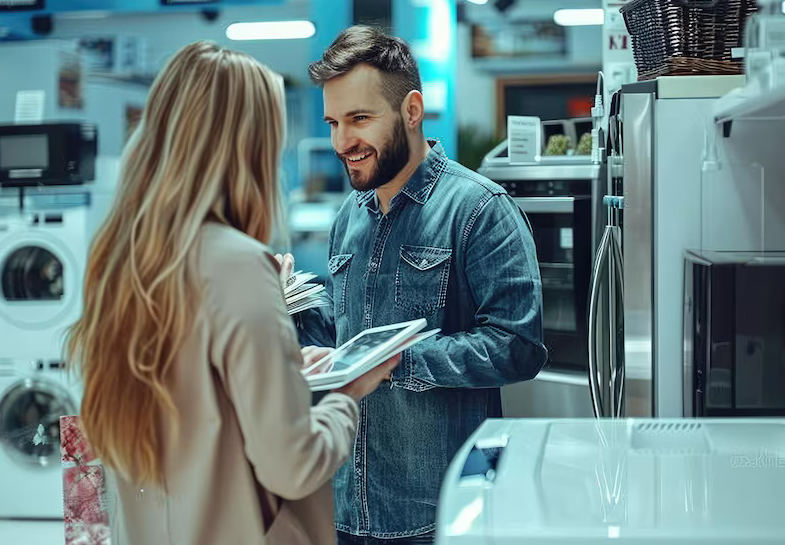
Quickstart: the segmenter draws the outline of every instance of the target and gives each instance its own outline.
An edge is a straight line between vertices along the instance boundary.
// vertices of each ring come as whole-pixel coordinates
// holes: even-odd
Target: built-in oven
[[[543,403],[555,403],[553,410],[546,412],[546,416],[591,416],[588,388],[588,322],[587,317],[589,285],[598,232],[604,218],[598,214],[603,196],[599,190],[600,166],[591,164],[589,157],[569,157],[545,158],[534,164],[510,164],[506,151],[506,143],[502,143],[485,158],[479,172],[502,186],[512,197],[528,218],[536,245],[543,292],[543,315],[544,341],[550,358],[538,379],[574,386],[569,396],[575,399],[558,401],[559,395],[549,395],[532,414],[517,414],[513,416],[539,416]],[[581,408],[572,412],[568,407],[572,404]],[[532,398],[521,394],[520,398]]]

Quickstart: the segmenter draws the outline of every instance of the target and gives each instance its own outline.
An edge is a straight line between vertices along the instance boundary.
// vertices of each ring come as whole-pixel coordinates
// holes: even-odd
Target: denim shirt
[[[442,328],[440,333],[406,350],[390,381],[361,401],[359,426],[352,456],[333,478],[336,529],[342,532],[384,539],[420,535],[435,529],[436,505],[443,477],[457,450],[486,418],[500,416],[500,386],[534,378],[546,361],[547,353],[542,341],[542,289],[534,242],[526,221],[511,198],[500,186],[448,159],[439,144],[431,141],[432,149],[402,190],[391,201],[387,215],[379,210],[374,191],[352,193],[340,209],[330,234],[327,294],[332,297],[331,306],[302,313],[297,320],[302,345],[339,346],[364,329],[426,317],[429,328]]]

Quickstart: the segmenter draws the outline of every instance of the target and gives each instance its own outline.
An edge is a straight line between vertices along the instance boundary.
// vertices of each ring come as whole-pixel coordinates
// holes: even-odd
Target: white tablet
[[[425,318],[412,321],[367,329],[354,337],[321,360],[302,371],[312,391],[318,391],[334,389],[345,385],[387,360],[396,353],[395,348],[399,345],[409,345],[409,339],[427,325]]]

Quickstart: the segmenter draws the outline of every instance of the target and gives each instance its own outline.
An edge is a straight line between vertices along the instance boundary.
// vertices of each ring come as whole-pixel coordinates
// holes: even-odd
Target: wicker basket
[[[743,46],[743,28],[747,19],[756,9],[756,0],[634,0],[620,9],[631,37],[634,56],[639,80],[647,80],[662,76],[673,75],[738,74],[743,73],[743,61],[732,60],[732,49]]]

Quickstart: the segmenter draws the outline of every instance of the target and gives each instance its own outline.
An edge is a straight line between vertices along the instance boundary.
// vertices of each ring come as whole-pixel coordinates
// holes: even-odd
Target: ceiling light
[[[564,26],[602,25],[604,22],[604,9],[561,9],[554,12],[554,22],[559,25]]]
[[[488,0],[466,0],[469,2],[480,5],[485,4],[486,4]]]
[[[300,39],[309,38],[315,34],[315,27],[313,23],[309,21],[272,21],[268,22],[257,22],[235,23],[228,26],[226,32],[226,36],[232,40],[267,40]]]

